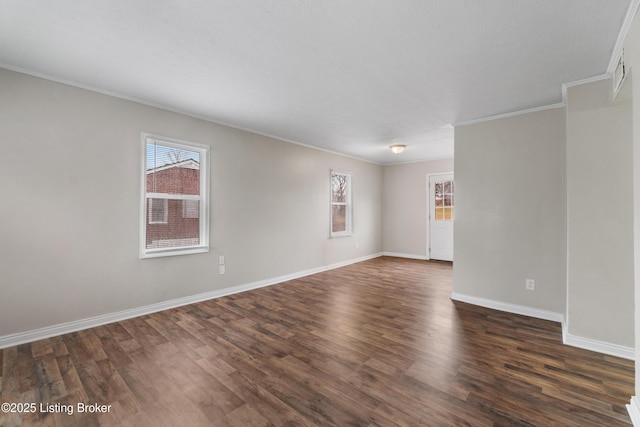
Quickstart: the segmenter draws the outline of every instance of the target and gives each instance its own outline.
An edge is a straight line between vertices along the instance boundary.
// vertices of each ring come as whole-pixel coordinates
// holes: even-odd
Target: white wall
[[[566,321],[568,334],[626,347],[634,347],[633,312],[633,224],[632,113],[630,84],[625,84],[615,103],[611,105],[611,81],[607,79],[568,88],[567,95],[567,275],[568,296]]]
[[[610,104],[610,80],[599,81],[571,87],[567,90],[567,107],[517,115],[456,128],[456,216],[454,246],[454,292],[467,296],[565,314],[567,343],[626,355],[634,345],[633,263],[632,110],[630,81],[626,82],[614,105]],[[525,290],[525,278],[536,279],[536,291]]]
[[[628,83],[631,87],[632,107],[633,163],[633,199],[634,203],[633,218],[634,224],[633,228],[634,248],[634,314],[636,366],[640,366],[638,362],[640,355],[640,17],[637,13],[626,38],[624,47],[626,64],[629,72]],[[636,369],[635,378],[635,395],[640,397],[640,369]],[[640,406],[637,401],[632,403],[637,419],[633,420],[636,425],[640,425]]]
[[[383,249],[385,253],[396,254],[418,258],[427,258],[427,186],[426,175],[447,172],[453,172],[453,159],[443,159],[428,161],[384,166],[383,172]]]
[[[458,294],[563,314],[566,298],[565,275],[565,185],[564,181],[565,115],[564,107],[455,127],[455,152],[456,212],[454,240],[454,254],[453,291]],[[525,279],[535,279],[537,289],[533,292],[525,289]]]
[[[0,69],[0,138],[2,150],[0,173],[0,288],[0,338],[7,335],[267,279],[376,254],[382,251],[382,166],[303,147],[124,100]],[[211,145],[211,252],[204,254],[139,260],[140,132],[146,132]],[[354,237],[329,239],[329,177],[331,167],[353,172]],[[225,255],[227,275],[218,276],[217,255]]]

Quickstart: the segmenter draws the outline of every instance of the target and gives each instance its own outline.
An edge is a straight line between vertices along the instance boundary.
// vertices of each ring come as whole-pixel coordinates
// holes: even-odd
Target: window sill
[[[342,232],[340,233],[332,233],[330,236],[330,238],[335,238],[350,237],[354,234],[350,232]]]
[[[140,254],[140,259],[153,258],[185,255],[201,253],[209,253],[209,246],[199,246],[197,247],[174,248],[143,250]]]

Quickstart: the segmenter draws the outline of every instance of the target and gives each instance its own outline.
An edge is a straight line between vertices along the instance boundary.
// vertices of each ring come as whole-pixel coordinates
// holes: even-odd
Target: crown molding
[[[456,157],[455,156],[449,155],[445,155],[443,156],[431,157],[423,159],[398,162],[386,163],[382,164],[383,167],[389,166],[402,165],[417,163],[421,163],[425,162],[445,160],[452,160]]]
[[[607,73],[599,75],[590,77],[562,84],[562,94],[563,104],[567,104],[567,99],[568,88],[572,87],[608,79],[611,77],[611,73]]]
[[[20,67],[0,62],[0,68],[34,77],[108,96],[167,111],[226,127],[262,136],[278,141],[296,145],[315,150],[320,151],[381,166],[384,164],[374,161],[303,143],[237,125],[235,125],[206,116],[201,115],[184,110],[174,108],[163,104],[157,103],[111,91],[102,89],[70,80],[60,78]]]
[[[632,0],[627,11],[623,24],[619,32],[607,69],[607,74],[612,75],[617,64],[617,61],[621,53],[627,36],[635,16],[640,5],[640,0]]]
[[[454,127],[462,126],[500,119],[506,118],[519,115],[542,111],[552,109],[565,107],[565,102],[559,103],[543,106],[522,110],[496,115],[486,117],[467,121],[456,123],[455,122]]]
[[[614,71],[620,54],[621,54],[626,38],[632,24],[634,18],[640,6],[640,0],[632,0],[627,11],[623,24],[620,30],[610,59],[608,65],[606,73],[599,75],[583,79],[562,84],[562,101],[561,103],[544,106],[497,115],[456,123],[453,126],[462,126],[509,117],[521,114],[525,114],[554,108],[565,107],[567,100],[567,92],[568,88],[575,86],[594,82],[610,78]]]

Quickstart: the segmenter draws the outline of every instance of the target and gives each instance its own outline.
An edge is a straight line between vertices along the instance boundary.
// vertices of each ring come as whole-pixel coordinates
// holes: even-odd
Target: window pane
[[[199,186],[200,155],[198,152],[164,146],[156,143],[148,143],[146,146],[146,164],[147,170],[146,189],[147,193],[189,194],[196,195],[200,193]]]
[[[448,195],[444,196],[444,206],[452,206],[452,197],[451,195]]]
[[[332,205],[332,232],[343,232],[347,230],[346,227],[347,219],[346,212],[346,205]]]
[[[444,218],[444,213],[443,208],[436,208],[435,211],[435,218],[438,222],[438,220],[443,220]]]
[[[345,203],[347,199],[348,183],[348,176],[344,175],[334,174],[332,177],[332,202]]]
[[[453,220],[453,207],[447,207],[445,208],[444,209],[444,220]]]
[[[435,185],[435,194],[437,198],[443,194],[443,186],[442,182],[436,182]]]
[[[199,211],[190,211],[195,215],[192,217],[185,217],[183,213],[193,207],[193,201],[179,200],[153,199],[149,199],[152,212],[155,212],[155,205],[167,206],[163,213],[165,221],[161,222],[148,222],[146,229],[146,249],[152,249],[191,246],[200,244],[199,215]],[[197,206],[198,201],[195,201]]]
[[[443,190],[444,194],[450,194],[451,192],[451,181],[447,181],[445,182],[444,183]]]

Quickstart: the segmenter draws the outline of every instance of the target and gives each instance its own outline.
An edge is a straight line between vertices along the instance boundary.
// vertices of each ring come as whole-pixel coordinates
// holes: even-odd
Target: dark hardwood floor
[[[384,257],[265,288],[166,311],[66,335],[0,350],[0,403],[36,403],[35,413],[0,413],[0,426],[298,426],[604,426],[631,425],[624,405],[634,393],[634,362],[562,345],[560,324],[491,310],[450,301],[452,264]],[[110,405],[108,413],[78,412],[77,403]]]

